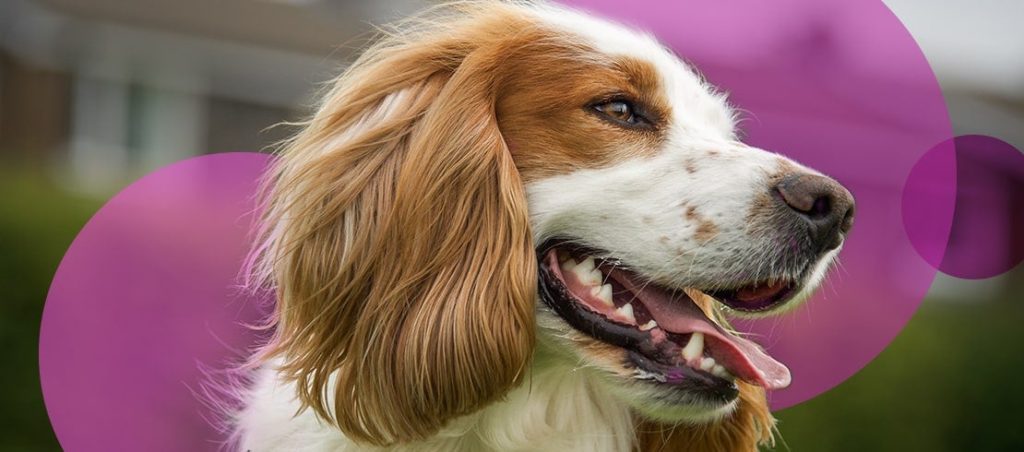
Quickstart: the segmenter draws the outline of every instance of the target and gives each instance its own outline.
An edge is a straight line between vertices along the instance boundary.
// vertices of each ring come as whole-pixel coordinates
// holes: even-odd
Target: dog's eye
[[[630,126],[640,126],[649,125],[649,122],[641,115],[636,110],[633,104],[627,101],[619,100],[613,100],[595,104],[592,107],[597,113],[610,120],[621,125]]]

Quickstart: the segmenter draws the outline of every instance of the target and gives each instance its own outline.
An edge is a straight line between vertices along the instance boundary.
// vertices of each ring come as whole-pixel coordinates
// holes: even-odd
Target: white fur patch
[[[597,387],[598,379],[592,370],[573,368],[570,362],[539,348],[530,375],[523,385],[507,394],[503,401],[493,404],[473,414],[454,420],[430,440],[386,448],[391,451],[520,451],[555,452],[578,451],[609,452],[629,450],[633,441],[633,426],[630,410],[613,395]],[[273,363],[268,363],[259,373],[248,399],[250,404],[235,418],[239,436],[239,450],[321,452],[362,451],[379,449],[355,443],[344,437],[338,429],[323,422],[309,409],[295,416],[299,408],[293,384],[279,382]]]

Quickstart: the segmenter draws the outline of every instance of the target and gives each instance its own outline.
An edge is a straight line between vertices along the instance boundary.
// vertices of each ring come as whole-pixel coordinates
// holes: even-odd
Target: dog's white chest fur
[[[384,449],[398,451],[548,451],[557,452],[584,451],[629,451],[634,441],[633,421],[628,407],[606,392],[594,387],[596,378],[590,370],[583,368],[576,369],[538,351],[530,377],[519,387],[508,393],[504,399],[473,414],[454,420],[440,432],[428,440]],[[248,398],[248,405],[238,416],[239,450],[264,451],[349,451],[378,449],[353,443],[337,428],[318,419],[310,409],[295,416],[299,406],[293,385],[279,381],[275,372],[268,366],[261,370]]]

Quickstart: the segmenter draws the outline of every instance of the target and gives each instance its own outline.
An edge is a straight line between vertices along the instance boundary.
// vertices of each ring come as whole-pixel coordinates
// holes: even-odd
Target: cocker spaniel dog
[[[788,386],[790,372],[753,342],[731,330],[723,315],[776,313],[800,302],[822,279],[851,227],[854,201],[840,184],[785,157],[738,142],[729,103],[693,70],[649,36],[561,6],[496,2],[473,2],[440,7],[392,29],[334,81],[314,116],[283,148],[268,185],[261,238],[254,254],[256,276],[277,293],[272,339],[253,360],[261,364],[234,420],[239,448],[252,451],[425,450],[614,451],[647,450],[751,451],[773,439],[774,424],[764,391]]]

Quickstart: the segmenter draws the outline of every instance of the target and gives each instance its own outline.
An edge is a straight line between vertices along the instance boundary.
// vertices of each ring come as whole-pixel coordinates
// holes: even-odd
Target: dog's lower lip
[[[623,269],[620,262],[609,266],[604,259],[592,258],[606,253],[580,247],[545,246],[540,257],[540,284],[542,299],[546,305],[576,329],[603,342],[643,355],[649,362],[658,362],[659,366],[655,370],[634,359],[631,365],[648,372],[677,369],[687,365],[692,371],[731,385],[734,377],[772,390],[788,386],[791,377],[785,366],[769,356],[754,343],[725,330],[707,315],[687,293],[647,282],[641,275]],[[614,297],[607,297],[606,291],[614,292]]]
[[[691,390],[699,391],[710,397],[717,399],[722,403],[726,403],[738,397],[738,388],[734,380],[725,379],[703,372],[697,371],[687,366],[669,366],[650,359],[642,354],[634,351],[629,351],[629,358],[631,362],[644,372],[648,372],[647,377],[659,383],[671,385]]]

